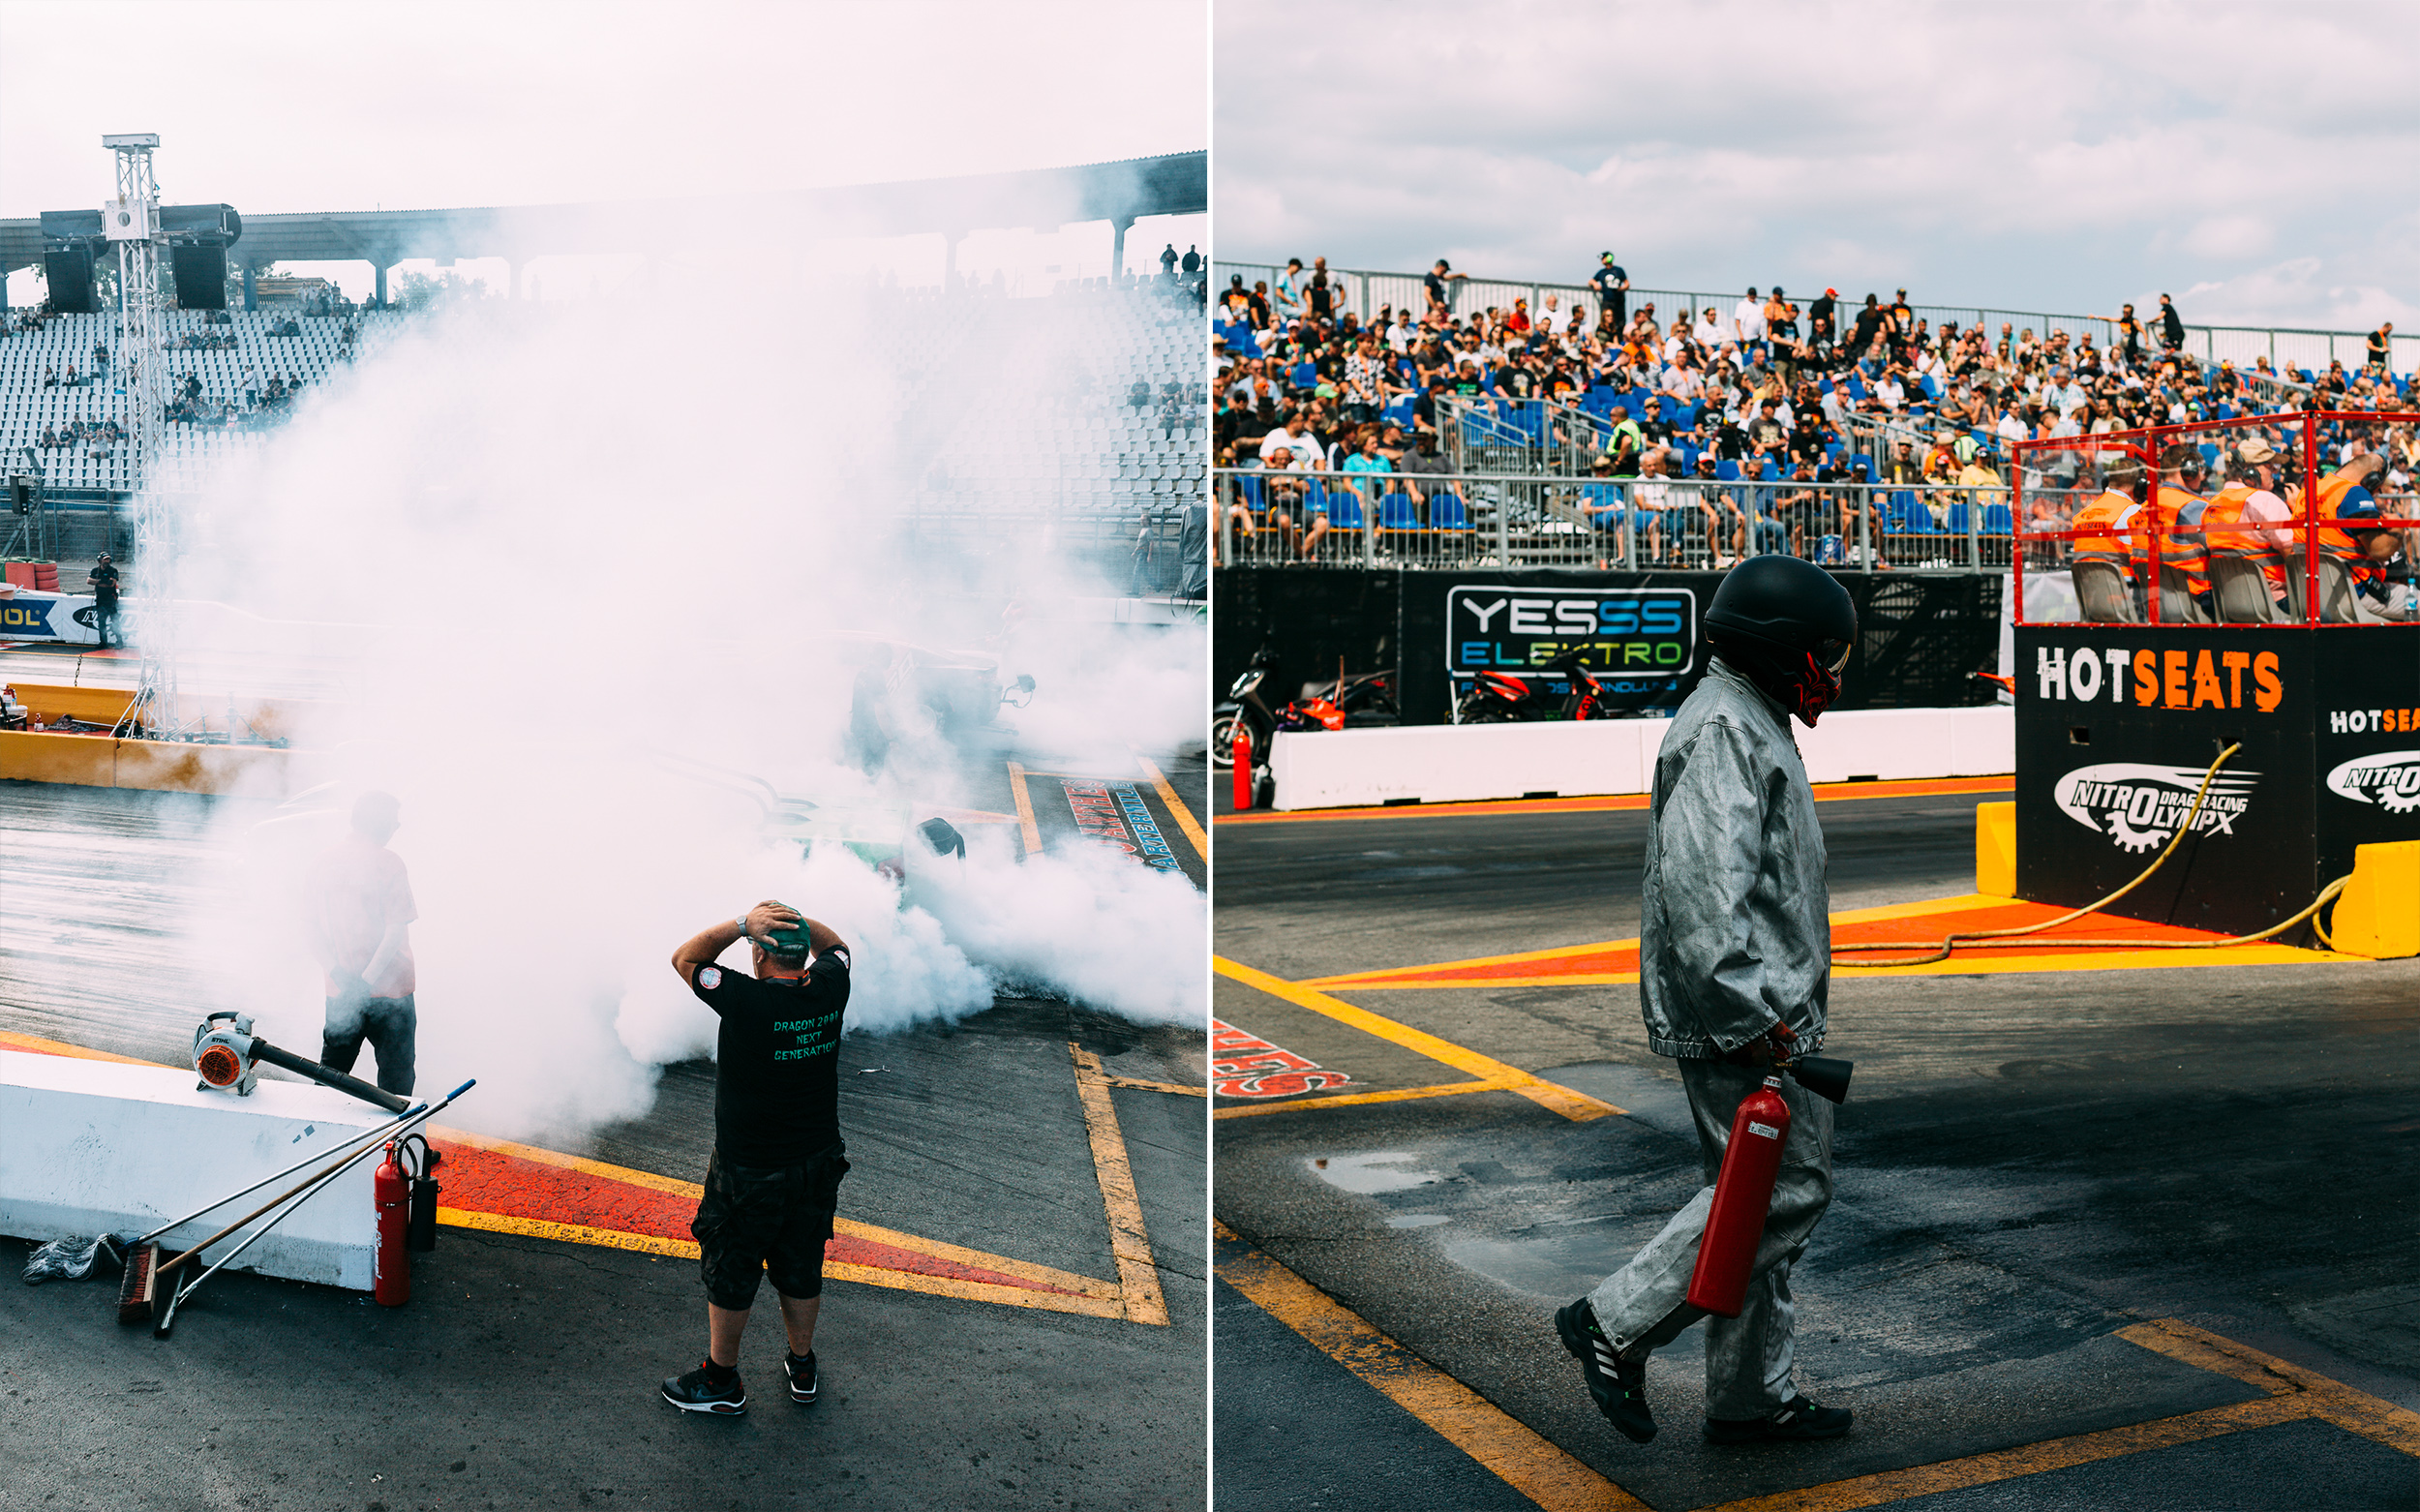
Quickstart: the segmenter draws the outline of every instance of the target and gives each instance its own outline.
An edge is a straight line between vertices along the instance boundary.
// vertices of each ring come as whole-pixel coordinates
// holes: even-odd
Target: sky
[[[1221,257],[1246,262],[1322,255],[1340,268],[1422,271],[1440,256],[1475,277],[1582,283],[1611,249],[1638,287],[1736,291],[1779,281],[1794,293],[1910,290],[1913,300],[2102,315],[2170,292],[2191,322],[2357,330],[2420,318],[2411,247],[2420,229],[2420,119],[2400,103],[2394,82],[2420,71],[2420,12],[2403,4],[1944,3],[1766,4],[1498,0],[1482,11],[1438,0],[1338,0],[1304,27],[1299,7],[1269,0],[1217,0],[1213,204]]]
[[[95,206],[112,191],[104,133],[158,132],[155,166],[166,203],[230,203],[243,213],[476,206],[785,190],[1090,163],[1204,149],[1208,144],[1206,0],[859,4],[509,0],[396,6],[341,0],[0,0],[0,218]],[[1107,272],[1107,227],[973,250],[978,272],[991,254]],[[586,292],[630,271],[594,258],[533,269],[541,288]],[[1130,263],[1141,267],[1168,236],[1208,244],[1206,217],[1139,228],[1129,239]],[[306,268],[366,285],[367,264]],[[501,261],[462,269],[502,284]],[[23,271],[9,285],[13,303],[34,287]]]

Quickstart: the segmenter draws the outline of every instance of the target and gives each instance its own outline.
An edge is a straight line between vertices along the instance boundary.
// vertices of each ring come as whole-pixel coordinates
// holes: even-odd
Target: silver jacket
[[[1683,704],[1662,741],[1654,772],[1643,892],[1640,991],[1651,1049],[1670,1056],[1712,1058],[1756,1041],[1784,1018],[1810,1051],[1821,1043],[1826,1028],[1830,949],[1826,849],[1807,777],[1782,707],[1715,656],[1706,677]]]

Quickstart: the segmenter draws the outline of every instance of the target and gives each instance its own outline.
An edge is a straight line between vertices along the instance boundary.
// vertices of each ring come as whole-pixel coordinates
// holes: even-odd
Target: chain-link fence
[[[1750,555],[1786,554],[1843,568],[2008,571],[2014,542],[2010,490],[1995,482],[1964,486],[1821,483],[1785,478],[1566,478],[1531,474],[1311,472],[1216,469],[1213,477],[1217,560],[1223,564],[1310,563],[1403,567],[1558,566],[1607,570],[1718,569]]]

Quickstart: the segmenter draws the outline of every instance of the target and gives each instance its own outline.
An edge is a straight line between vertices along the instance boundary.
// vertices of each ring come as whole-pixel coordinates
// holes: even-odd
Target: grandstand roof
[[[364,212],[257,213],[244,209],[242,237],[229,257],[257,265],[280,261],[368,260],[386,267],[412,257],[433,259],[645,252],[661,245],[727,234],[740,224],[813,226],[834,235],[863,236],[1021,227],[1047,227],[1089,221],[1208,211],[1206,152],[1195,152],[1054,168],[827,188],[752,198],[738,197]],[[43,240],[38,218],[0,220],[0,273],[42,261]]]

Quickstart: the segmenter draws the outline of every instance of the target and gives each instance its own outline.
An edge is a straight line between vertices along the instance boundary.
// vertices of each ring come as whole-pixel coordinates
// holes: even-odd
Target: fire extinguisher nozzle
[[[1801,1055],[1790,1062],[1790,1072],[1803,1089],[1837,1104],[1845,1102],[1854,1066],[1852,1061],[1828,1057]]]

